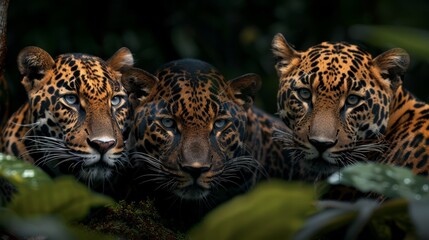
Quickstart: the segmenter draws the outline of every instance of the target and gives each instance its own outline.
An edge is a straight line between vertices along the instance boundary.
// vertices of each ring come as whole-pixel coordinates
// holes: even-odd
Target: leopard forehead
[[[205,126],[220,113],[225,111],[228,106],[232,101],[232,96],[228,90],[227,85],[222,74],[212,66],[204,62],[197,60],[185,59],[170,63],[159,69],[156,74],[159,80],[156,90],[157,94],[153,100],[163,100],[167,103],[169,111],[172,114],[186,125],[191,126]]]
[[[56,83],[56,87],[61,88],[65,91],[77,91],[82,98],[91,101],[103,101],[112,95],[112,93],[121,90],[118,73],[114,72],[109,68],[104,60],[94,56],[83,54],[64,54],[57,57],[55,64],[54,72],[53,72]]]
[[[337,93],[329,96],[337,100],[340,96],[345,94],[349,91],[361,91],[366,85],[365,81],[371,77],[370,69],[372,59],[371,55],[357,46],[346,43],[335,43],[325,42],[312,47],[302,54],[300,59],[299,68],[296,68],[295,75],[297,82],[314,87],[319,96],[324,96],[326,92]]]

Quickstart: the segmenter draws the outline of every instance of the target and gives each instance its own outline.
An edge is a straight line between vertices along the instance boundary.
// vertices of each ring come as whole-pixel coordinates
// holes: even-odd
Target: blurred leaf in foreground
[[[401,197],[418,200],[429,197],[429,180],[422,176],[416,175],[409,169],[385,164],[371,163],[358,163],[344,168],[330,176],[327,181],[331,184],[341,184],[354,187],[363,192],[372,192],[380,194],[390,198]]]
[[[3,239],[60,239],[64,240],[71,239],[92,239],[105,240],[114,239],[112,236],[97,232],[88,230],[81,227],[68,224],[54,216],[48,215],[29,217],[21,218],[14,213],[6,209],[0,209],[0,225],[3,231],[1,232]]]
[[[221,239],[225,240],[230,239],[291,239],[294,234],[301,228],[306,218],[315,211],[314,203],[315,199],[315,192],[312,186],[299,183],[294,183],[272,180],[260,184],[254,189],[248,193],[237,197],[216,209],[207,216],[201,223],[191,230],[190,235],[190,239]]]
[[[50,182],[51,179],[44,171],[28,162],[18,159],[15,157],[1,153],[0,154],[0,177],[3,178],[11,183],[16,187],[20,189],[22,184],[26,187],[36,187],[45,182]]]
[[[19,189],[19,192],[13,196],[12,200],[6,207],[20,216],[25,217],[43,215],[54,215],[59,216],[68,221],[77,220],[84,218],[92,207],[108,206],[115,204],[114,201],[106,196],[92,192],[84,185],[78,182],[73,177],[66,176],[55,179],[52,183],[41,185],[36,189],[27,188]]]

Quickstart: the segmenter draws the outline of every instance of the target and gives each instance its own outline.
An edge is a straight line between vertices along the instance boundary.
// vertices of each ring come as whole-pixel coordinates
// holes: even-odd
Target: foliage
[[[335,201],[320,201],[317,205],[322,211],[308,219],[302,230],[297,235],[296,239],[317,239],[316,236],[338,234],[339,230],[343,230],[343,239],[369,238],[374,239],[398,239],[398,232],[402,234],[402,239],[428,239],[429,231],[425,225],[429,219],[429,196],[429,180],[421,176],[415,175],[409,169],[387,165],[371,163],[359,163],[348,167],[332,175],[328,180],[330,184],[335,185],[340,184],[356,188],[364,192],[371,192],[380,194],[389,199],[381,202],[369,199],[360,199],[354,203]]]
[[[312,204],[315,199],[314,189],[310,186],[299,183],[289,183],[281,181],[271,181],[260,184],[252,191],[242,196],[237,197],[229,202],[218,208],[208,215],[202,223],[190,231],[190,239],[250,239],[291,239],[297,230],[301,228],[309,214],[315,211]]]
[[[54,239],[63,238],[67,239],[80,238],[87,239],[91,236],[96,236],[103,239],[110,239],[110,237],[100,234],[80,229],[73,224],[83,218],[89,211],[92,207],[108,206],[115,203],[109,198],[89,191],[87,187],[79,183],[70,177],[64,177],[53,180],[45,173],[40,169],[29,163],[8,155],[0,154],[0,169],[1,189],[8,187],[13,186],[13,191],[2,191],[2,199],[11,200],[2,204],[0,218],[0,229],[3,229],[4,234],[21,238],[25,238],[37,236],[43,236]],[[11,196],[4,196],[4,194],[11,194]]]
[[[416,175],[410,170],[406,168],[397,167],[389,165],[384,165],[373,163],[357,163],[340,171],[335,173],[328,178],[328,182],[333,185],[340,184],[354,187],[364,192],[372,192],[379,193],[387,197],[392,198],[403,197],[403,198],[419,200],[423,198],[429,198],[429,180],[422,176]]]
[[[3,234],[13,237],[45,236],[51,238],[72,239],[76,237],[80,239],[112,239],[112,235],[130,239],[219,239],[235,239],[239,237],[247,239],[335,239],[339,238],[348,240],[359,239],[428,239],[429,231],[425,224],[429,219],[429,180],[421,176],[414,175],[409,169],[373,163],[359,163],[345,168],[329,177],[326,183],[332,187],[339,185],[349,186],[364,192],[377,193],[387,198],[381,202],[375,199],[359,199],[354,202],[349,202],[330,200],[318,200],[314,186],[306,183],[271,180],[259,184],[252,190],[225,203],[208,214],[203,221],[192,228],[188,235],[164,227],[166,220],[161,218],[151,201],[131,202],[121,201],[117,204],[107,197],[90,191],[87,187],[77,182],[72,177],[63,177],[52,180],[42,171],[30,164],[6,155],[0,155],[0,177],[16,185],[16,191],[7,204],[0,208],[0,228]]]
[[[115,235],[129,239],[185,239],[184,233],[175,232],[163,226],[162,221],[151,201],[143,201],[136,203],[128,203],[124,201],[117,203],[108,197],[91,191],[84,185],[78,182],[73,177],[67,176],[52,179],[40,169],[29,163],[8,155],[0,154],[0,189],[3,189],[0,196],[4,201],[0,208],[0,233],[19,238],[25,238],[37,236],[43,236],[49,239],[112,239]],[[13,191],[3,191],[12,187]]]
[[[5,178],[18,188],[22,187],[31,188],[37,188],[40,184],[51,181],[51,178],[42,170],[38,168],[33,167],[30,163],[23,161],[17,160],[15,157],[1,153],[0,154],[0,177]]]
[[[328,182],[333,186],[339,184],[350,186],[365,192],[373,192],[390,198],[382,202],[372,199],[359,199],[354,202],[349,202],[330,200],[322,200],[314,201],[314,188],[310,185],[296,185],[296,183],[276,182],[269,182],[260,185],[249,193],[225,204],[208,215],[201,224],[195,227],[190,233],[191,239],[233,239],[239,236],[248,239],[349,239],[427,239],[429,231],[425,225],[429,220],[429,201],[427,188],[429,181],[423,177],[414,175],[410,170],[404,168],[372,163],[362,163],[347,167],[330,177]]]

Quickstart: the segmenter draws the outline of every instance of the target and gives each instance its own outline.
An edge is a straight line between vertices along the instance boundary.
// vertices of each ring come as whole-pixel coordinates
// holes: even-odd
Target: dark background
[[[6,77],[9,81],[12,107],[13,112],[26,99],[16,64],[16,58],[20,50],[26,46],[33,45],[43,48],[54,57],[60,54],[70,52],[79,52],[88,53],[106,59],[122,46],[128,47],[133,53],[137,66],[151,72],[165,62],[179,58],[192,57],[207,61],[219,69],[228,80],[249,72],[258,73],[263,78],[263,86],[257,98],[256,104],[271,113],[276,112],[276,94],[278,84],[270,44],[274,35],[279,32],[283,33],[287,40],[298,50],[303,50],[322,41],[346,41],[360,45],[375,55],[394,47],[403,47],[411,54],[411,64],[405,79],[406,86],[419,97],[429,103],[429,0],[369,0],[357,1],[338,0],[330,1],[310,0],[306,1],[300,0],[277,1],[273,0],[245,0],[155,1],[132,1],[116,0],[100,1],[78,0],[71,1],[59,0],[32,1],[24,0],[10,0],[8,12]],[[393,34],[381,34],[386,30],[393,29]]]

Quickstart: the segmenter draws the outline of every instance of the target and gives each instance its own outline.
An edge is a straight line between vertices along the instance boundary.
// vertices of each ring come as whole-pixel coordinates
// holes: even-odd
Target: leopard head
[[[182,199],[199,201],[208,197],[218,197],[222,193],[239,189],[250,177],[257,167],[257,163],[246,149],[244,142],[247,117],[246,113],[252,103],[254,96],[260,85],[260,78],[252,73],[227,81],[223,77],[221,73],[212,66],[202,61],[191,59],[184,59],[167,63],[159,69],[154,76],[136,68],[134,74],[129,70],[124,85],[131,91],[130,97],[135,112],[134,117],[134,125],[131,132],[129,142],[132,147],[131,160],[145,165],[139,175],[146,181],[155,183],[158,188]]]
[[[58,56],[55,61],[46,51],[37,47],[27,47],[20,52],[18,58],[19,71],[23,76],[22,83],[28,95],[29,109],[27,118],[31,128],[23,138],[28,152],[21,154],[26,158],[33,159],[37,164],[54,175],[73,174],[79,179],[90,184],[107,180],[119,167],[123,166],[126,159],[124,144],[124,137],[129,133],[129,106],[125,90],[121,83],[122,69],[133,65],[133,57],[129,50],[125,48],[118,50],[110,59],[106,61],[94,56],[83,54],[65,54]]]
[[[282,34],[278,34],[273,38],[272,47],[276,62],[275,66],[280,80],[278,95],[278,112],[285,124],[292,130],[292,134],[286,134],[280,137],[287,148],[291,150],[293,159],[300,163],[302,169],[310,179],[314,180],[332,173],[345,165],[360,161],[371,160],[371,155],[384,150],[383,137],[386,132],[389,116],[389,108],[392,96],[401,83],[401,77],[404,73],[409,63],[409,56],[403,49],[392,49],[374,58],[368,53],[357,46],[343,42],[339,43],[324,42],[301,52],[294,49],[288,44]]]

